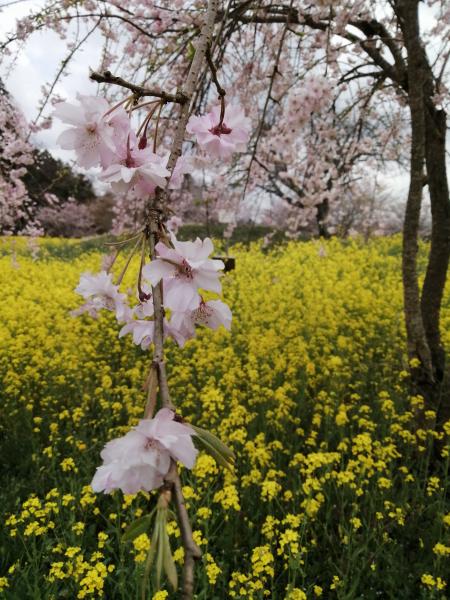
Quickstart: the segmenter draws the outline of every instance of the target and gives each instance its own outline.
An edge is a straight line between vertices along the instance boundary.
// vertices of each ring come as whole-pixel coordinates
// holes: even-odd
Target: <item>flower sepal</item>
[[[213,457],[217,464],[233,472],[235,457],[234,452],[216,436],[210,432],[194,425],[189,426],[195,431],[195,435],[194,439],[198,442],[200,447]]]
[[[147,534],[149,532],[152,522],[153,517],[156,510],[156,506],[149,514],[141,517],[129,524],[122,536],[121,539],[122,542],[126,542],[133,541],[137,537],[143,534]]]
[[[156,512],[155,522],[151,538],[151,545],[145,562],[144,573],[149,573],[154,561],[156,568],[156,590],[159,590],[161,586],[161,578],[163,571],[174,591],[178,589],[178,577],[170,546],[170,542],[167,530],[168,515],[173,519],[174,515],[168,508],[171,494],[169,490],[163,490],[159,497]],[[147,578],[144,576],[142,584],[143,588],[143,592],[142,596],[145,597],[147,585]]]

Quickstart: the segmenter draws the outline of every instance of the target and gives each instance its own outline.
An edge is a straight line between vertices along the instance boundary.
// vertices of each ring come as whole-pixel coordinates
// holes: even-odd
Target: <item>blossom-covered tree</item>
[[[82,204],[96,197],[91,184],[82,174],[73,172],[71,168],[55,158],[47,151],[35,148],[28,140],[30,127],[1,82],[0,84],[0,234],[29,234],[47,232],[64,231],[68,233],[75,230],[84,232],[95,229],[95,225],[87,207]],[[73,225],[72,230],[56,225],[61,212],[65,212],[64,221],[72,222],[78,218],[79,222]]]
[[[23,179],[27,171],[27,167],[33,163],[32,147],[26,139],[27,131],[26,122],[23,116],[13,103],[6,90],[0,82],[0,233],[9,234],[25,229],[31,232],[36,224],[29,218],[32,211],[32,200],[29,195]]]
[[[115,106],[91,97],[79,97],[79,104],[61,103],[54,114],[70,126],[59,138],[64,147],[73,149],[85,166],[100,165],[103,179],[140,206],[142,217],[135,237],[130,238],[142,252],[134,307],[129,306],[108,273],[84,279],[78,289],[87,301],[82,309],[94,314],[101,307],[114,312],[122,327],[121,335],[132,334],[134,342],[145,349],[153,345],[154,353],[148,381],[149,396],[144,421],[154,414],[157,387],[163,407],[174,412],[165,371],[163,341],[171,337],[182,346],[198,324],[230,326],[230,315],[221,300],[206,301],[202,291],[220,293],[219,273],[223,265],[210,257],[212,246],[207,240],[182,244],[168,231],[167,220],[176,208],[168,189],[182,186],[184,173],[201,173],[205,186],[217,199],[217,207],[235,211],[244,197],[264,193],[267,198],[278,197],[297,212],[299,225],[313,220],[323,236],[327,233],[327,217],[342,195],[360,190],[361,175],[390,160],[404,161],[409,149],[410,185],[404,222],[403,275],[407,341],[415,389],[427,398],[427,406],[439,409],[438,420],[448,418],[450,400],[444,387],[445,355],[440,338],[439,315],[450,255],[450,208],[445,159],[446,141],[447,67],[450,55],[450,10],[444,0],[428,0],[427,7],[432,24],[426,32],[421,25],[418,0],[323,0],[316,2],[277,3],[230,0],[224,3],[163,0],[155,6],[133,0],[122,4],[93,0],[47,7],[21,20],[5,47],[43,27],[51,27],[63,36],[70,35],[71,22],[82,19],[88,36],[91,31],[102,29],[106,42],[98,71],[90,73],[93,81],[106,85]],[[138,479],[143,461],[155,461],[157,454],[165,466],[153,469],[152,482],[163,480],[170,486],[160,494],[161,512],[167,504],[167,491],[175,493],[185,544],[184,597],[192,596],[193,560],[198,556],[180,494],[179,477],[174,461],[166,472],[170,451],[164,439],[136,431],[130,437],[115,444],[113,453],[106,450],[98,489],[111,489],[123,481],[132,489],[149,489],[149,479]],[[419,288],[417,272],[418,232],[423,186],[428,185],[432,215],[431,247],[423,289]],[[126,464],[116,452],[129,447],[136,463]],[[205,443],[227,455],[219,441],[202,436]],[[79,45],[80,39],[71,44],[69,57]],[[149,450],[156,442],[159,454]],[[401,127],[407,114],[409,127]]]

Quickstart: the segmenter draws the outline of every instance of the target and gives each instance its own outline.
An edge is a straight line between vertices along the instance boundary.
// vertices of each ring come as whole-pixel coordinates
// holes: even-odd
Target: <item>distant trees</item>
[[[34,148],[28,140],[29,126],[0,80],[0,234],[8,234],[31,233],[37,231],[63,236],[66,231],[87,232],[95,232],[97,226],[88,204],[94,201],[96,196],[91,183],[84,175],[73,171],[68,165],[53,157],[48,151]],[[61,224],[60,228],[56,227],[57,222]]]

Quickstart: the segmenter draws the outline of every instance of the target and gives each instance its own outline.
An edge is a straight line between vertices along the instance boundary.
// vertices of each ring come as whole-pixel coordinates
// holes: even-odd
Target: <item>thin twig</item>
[[[200,549],[193,539],[193,534],[182,491],[182,486],[176,464],[173,460],[171,470],[168,477],[172,484],[174,495],[174,500],[176,505],[180,526],[182,541],[185,553],[183,575],[182,599],[189,600],[193,597],[194,585],[194,572],[195,562],[201,558],[202,554]]]
[[[221,98],[226,95],[226,91],[220,84],[218,80],[217,73],[217,69],[212,59],[210,46],[207,48],[206,54],[206,58],[210,69],[213,82],[215,84],[218,95]]]
[[[159,90],[156,88],[148,88],[136,85],[123,79],[120,77],[112,75],[111,71],[106,71],[102,73],[99,73],[95,71],[91,71],[89,76],[91,80],[101,83],[111,84],[120,86],[130,90],[134,93],[137,98],[148,96],[160,98],[165,102],[171,102],[183,105],[187,102],[188,98],[181,92],[177,92],[176,94],[172,94]]]

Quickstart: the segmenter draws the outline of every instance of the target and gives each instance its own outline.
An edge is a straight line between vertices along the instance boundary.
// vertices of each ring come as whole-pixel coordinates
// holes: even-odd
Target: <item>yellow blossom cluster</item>
[[[223,278],[224,296],[234,312],[232,332],[203,330],[182,349],[167,344],[167,364],[173,399],[185,419],[216,434],[233,449],[237,457],[235,470],[226,472],[209,456],[201,452],[193,471],[182,469],[183,490],[197,543],[204,554],[195,571],[198,598],[300,600],[318,598],[446,598],[450,557],[449,454],[450,422],[436,431],[435,414],[409,387],[409,366],[405,353],[400,266],[402,240],[395,238],[364,242],[360,240],[290,243],[267,251],[258,244],[232,248],[237,268]],[[13,599],[36,598],[136,598],[151,542],[152,529],[127,543],[119,541],[128,524],[155,508],[156,493],[95,495],[89,486],[105,442],[124,433],[142,417],[145,395],[143,388],[151,356],[118,336],[118,327],[109,313],[94,319],[69,315],[81,302],[73,291],[82,272],[98,272],[102,258],[99,243],[41,240],[39,256],[31,255],[25,240],[0,239],[0,377],[2,393],[1,454],[8,471],[0,495],[4,511],[5,559],[0,575],[0,595]],[[171,516],[167,528],[175,563],[179,569],[184,557],[179,526]],[[450,293],[447,289],[442,314],[443,343],[450,349]],[[171,597],[169,591],[155,589],[152,579],[148,597],[158,600]],[[124,288],[133,283],[130,272]]]

